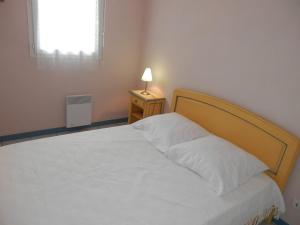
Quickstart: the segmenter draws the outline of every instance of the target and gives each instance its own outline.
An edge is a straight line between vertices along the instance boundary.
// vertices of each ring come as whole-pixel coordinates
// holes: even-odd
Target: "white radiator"
[[[88,95],[73,95],[71,96],[67,96],[66,99],[66,127],[69,128],[82,126],[89,125],[91,124],[92,110],[92,97]]]

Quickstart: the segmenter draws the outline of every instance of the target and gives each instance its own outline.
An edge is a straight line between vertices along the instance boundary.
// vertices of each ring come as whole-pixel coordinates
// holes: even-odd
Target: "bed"
[[[267,121],[241,108],[217,98],[200,93],[180,89],[175,91],[171,111],[179,113],[200,124],[213,133],[225,138],[249,151],[267,164],[270,169],[267,174],[262,174],[254,177],[234,191],[222,197],[216,196],[207,186],[206,182],[194,173],[173,163],[159,151],[144,137],[143,133],[130,125],[59,136],[0,147],[0,225],[9,225],[141,225],[249,225],[256,224],[285,210],[281,192],[284,188],[298,153],[299,142],[297,138]],[[253,137],[257,141],[253,144]]]

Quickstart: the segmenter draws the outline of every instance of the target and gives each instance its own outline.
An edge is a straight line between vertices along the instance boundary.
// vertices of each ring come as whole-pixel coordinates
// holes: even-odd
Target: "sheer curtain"
[[[90,65],[99,63],[102,56],[102,50],[104,43],[104,10],[105,4],[104,0],[29,0],[29,8],[28,12],[29,16],[30,33],[31,55],[35,57],[38,61],[39,65],[46,66],[59,66]]]

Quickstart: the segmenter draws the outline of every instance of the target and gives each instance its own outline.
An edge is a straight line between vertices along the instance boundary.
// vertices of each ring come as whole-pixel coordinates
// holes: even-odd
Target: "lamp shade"
[[[151,68],[146,68],[143,75],[141,80],[147,82],[151,82],[152,80],[152,73]]]

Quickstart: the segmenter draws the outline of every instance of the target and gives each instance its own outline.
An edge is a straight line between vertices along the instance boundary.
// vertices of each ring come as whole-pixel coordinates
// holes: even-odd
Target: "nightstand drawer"
[[[131,102],[136,105],[143,108],[144,106],[144,101],[143,101],[140,99],[134,96],[131,97]]]

